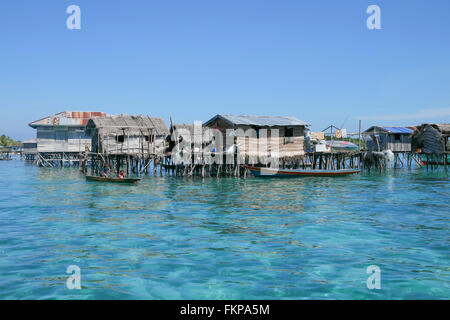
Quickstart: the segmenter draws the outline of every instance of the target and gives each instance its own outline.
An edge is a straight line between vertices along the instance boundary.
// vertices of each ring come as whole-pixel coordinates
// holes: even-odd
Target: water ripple
[[[0,163],[0,170],[7,173],[0,182],[0,274],[0,299],[286,299],[446,299],[450,298],[449,235],[449,179],[446,172],[409,171],[403,170],[339,178],[271,179],[211,179],[164,177],[150,177],[133,186],[88,183],[76,169],[47,169],[28,166],[18,161]],[[74,263],[82,269],[82,290],[73,291],[65,288],[66,268]],[[366,288],[366,267],[374,264],[380,266],[382,273],[382,290],[372,292]]]

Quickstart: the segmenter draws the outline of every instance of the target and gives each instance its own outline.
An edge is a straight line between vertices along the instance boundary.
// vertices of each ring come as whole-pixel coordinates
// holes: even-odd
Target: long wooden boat
[[[421,154],[419,155],[420,163],[423,166],[431,165],[434,166],[442,166],[449,165],[450,163],[450,154],[447,154],[440,157],[435,157],[437,156],[431,155],[428,159],[426,154]],[[443,158],[446,157],[447,159]]]
[[[122,178],[124,179],[116,178],[105,177],[93,176],[86,176],[86,180],[89,181],[106,182],[113,183],[132,184],[133,184],[138,182],[143,179],[137,178]]]
[[[257,167],[247,166],[243,166],[248,170],[256,177],[291,177],[314,176],[326,177],[345,176],[359,173],[362,171],[359,169],[351,169],[329,170],[319,170],[287,169],[278,169]]]

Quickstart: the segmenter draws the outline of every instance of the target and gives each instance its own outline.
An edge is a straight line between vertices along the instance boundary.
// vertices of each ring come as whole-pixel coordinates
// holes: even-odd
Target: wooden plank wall
[[[87,136],[86,135],[83,128],[62,127],[39,127],[37,130],[37,148],[39,152],[84,152],[87,145],[90,149],[91,145],[91,137]]]
[[[395,134],[386,135],[381,133],[379,142],[380,146],[380,151],[386,150],[390,150],[394,152],[411,152],[411,139],[409,136],[404,134],[400,135],[400,140],[395,140]],[[378,146],[376,141],[372,140],[367,142],[367,147],[369,151],[378,151]]]
[[[117,142],[115,135],[108,135],[106,136],[101,136],[102,149],[103,153],[115,155],[122,154],[156,154],[162,155],[164,151],[165,141],[164,137],[157,137],[153,143],[146,141],[143,136],[124,136],[124,142]]]
[[[268,156],[272,152],[276,152],[277,144],[272,142],[272,138],[267,139],[263,139],[244,137],[237,137],[237,145],[238,151],[244,154],[251,156]],[[278,140],[278,153],[280,158],[288,157],[292,157],[303,156],[305,153],[305,142],[304,137],[294,137],[288,140],[293,141],[289,143],[285,140],[289,138],[280,137],[276,140]]]

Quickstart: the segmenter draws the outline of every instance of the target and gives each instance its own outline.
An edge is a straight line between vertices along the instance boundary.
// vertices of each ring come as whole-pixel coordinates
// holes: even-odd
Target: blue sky
[[[65,110],[103,111],[111,114],[128,113],[163,117],[168,123],[170,115],[175,122],[205,121],[217,113],[246,114],[293,115],[311,124],[313,130],[322,130],[330,124],[347,127],[350,131],[357,130],[359,118],[363,120],[363,129],[375,124],[396,125],[413,125],[425,122],[450,122],[450,1],[398,0],[394,1],[364,0],[327,1],[255,0],[170,0],[166,1],[42,0],[5,0],[0,2],[0,109],[0,131],[17,139],[33,138],[35,131],[27,126],[28,122]],[[81,30],[67,30],[66,25],[66,8],[73,3],[80,6],[82,14]],[[366,7],[376,3],[381,9],[382,30],[367,30],[366,25]]]

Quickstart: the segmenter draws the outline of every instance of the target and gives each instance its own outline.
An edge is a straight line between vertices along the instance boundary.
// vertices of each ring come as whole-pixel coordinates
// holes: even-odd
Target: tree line
[[[15,147],[22,147],[23,145],[20,141],[16,141],[10,138],[9,136],[1,135],[0,138],[0,146],[8,148]]]

